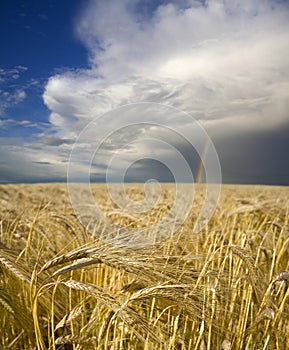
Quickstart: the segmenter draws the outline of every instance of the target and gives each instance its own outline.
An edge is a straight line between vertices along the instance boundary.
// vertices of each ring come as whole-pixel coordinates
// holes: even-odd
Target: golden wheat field
[[[111,240],[102,240],[110,226],[99,225],[94,236],[86,231],[75,215],[69,200],[66,184],[35,184],[31,185],[0,185],[0,349],[121,349],[125,350],[152,349],[209,349],[213,350],[246,349],[289,349],[289,187],[223,185],[220,199],[214,215],[209,223],[197,234],[192,233],[197,211],[204,195],[201,184],[195,199],[194,210],[177,230],[172,227],[172,235],[150,247],[137,247],[113,244]],[[149,214],[129,215],[118,208],[110,199],[104,185],[93,185],[93,191],[95,199],[107,219],[117,225],[141,230],[159,220],[171,206],[174,199],[174,185],[165,184],[161,199]],[[144,195],[141,185],[129,184],[126,191],[132,199],[140,200]]]

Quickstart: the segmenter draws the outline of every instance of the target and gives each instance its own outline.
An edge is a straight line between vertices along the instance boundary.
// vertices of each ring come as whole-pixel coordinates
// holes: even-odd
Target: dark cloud
[[[239,183],[289,185],[289,159],[288,155],[289,145],[289,123],[285,123],[282,127],[272,130],[264,132],[249,131],[246,133],[243,132],[239,134],[235,132],[225,137],[214,140],[215,145],[219,156],[222,169],[222,177],[224,183]]]
[[[45,165],[50,165],[51,163],[50,162],[40,161],[33,161],[32,163],[36,164]]]
[[[130,182],[145,182],[151,179],[156,180],[160,182],[175,182],[174,176],[168,168],[163,164],[153,159],[143,159],[138,162],[134,163],[126,172],[125,181]]]
[[[45,135],[47,136],[43,136],[42,139],[43,144],[51,146],[59,146],[63,144],[72,144],[76,141],[73,139],[69,139],[65,138],[63,139],[56,136],[51,136]]]

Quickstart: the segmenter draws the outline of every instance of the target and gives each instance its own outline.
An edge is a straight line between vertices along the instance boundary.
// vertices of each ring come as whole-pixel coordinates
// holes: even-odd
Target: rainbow
[[[200,160],[197,171],[196,180],[195,182],[198,183],[202,183],[205,181],[204,172],[204,160],[206,156],[208,149],[210,145],[210,141],[209,138],[208,138],[205,143],[201,153],[200,156]]]

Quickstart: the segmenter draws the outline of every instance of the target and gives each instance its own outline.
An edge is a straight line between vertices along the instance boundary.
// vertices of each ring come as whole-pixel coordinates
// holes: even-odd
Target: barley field
[[[199,184],[192,212],[183,224],[175,230],[172,223],[172,235],[152,246],[136,247],[124,244],[114,244],[112,239],[102,239],[110,234],[110,226],[100,223],[93,234],[85,229],[77,219],[69,200],[66,184],[44,184],[22,185],[0,185],[0,349],[116,349],[130,350],[149,349],[178,350],[197,349],[225,350],[236,349],[289,349],[289,187],[223,185],[219,202],[212,220],[197,234],[193,233],[193,226],[204,195],[204,188]],[[171,206],[174,199],[174,185],[165,184],[158,204],[147,214],[131,215],[120,210],[110,199],[104,185],[93,185],[94,196],[106,219],[115,225],[140,230],[158,221]],[[132,199],[139,200],[144,197],[142,186],[137,184],[129,184],[126,191]]]

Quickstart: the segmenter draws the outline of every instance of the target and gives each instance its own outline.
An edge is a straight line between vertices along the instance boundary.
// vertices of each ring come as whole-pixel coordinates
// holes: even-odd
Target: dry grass
[[[4,185],[0,188],[0,349],[165,349],[225,349],[289,349],[289,214],[289,188],[257,186],[223,186],[221,199],[215,214],[210,223],[196,236],[192,231],[204,194],[202,186],[198,188],[194,209],[188,219],[174,235],[153,247],[137,248],[115,245],[100,239],[102,235],[110,234],[104,224],[99,226],[98,237],[92,237],[79,223],[70,205],[65,185],[58,184],[48,185]],[[171,207],[174,199],[174,185],[165,185],[163,195],[158,204],[148,215],[123,212],[112,203],[102,185],[96,185],[93,190],[96,200],[106,216],[115,223],[140,230],[160,220]],[[132,198],[144,199],[140,185],[130,185],[127,190]]]

